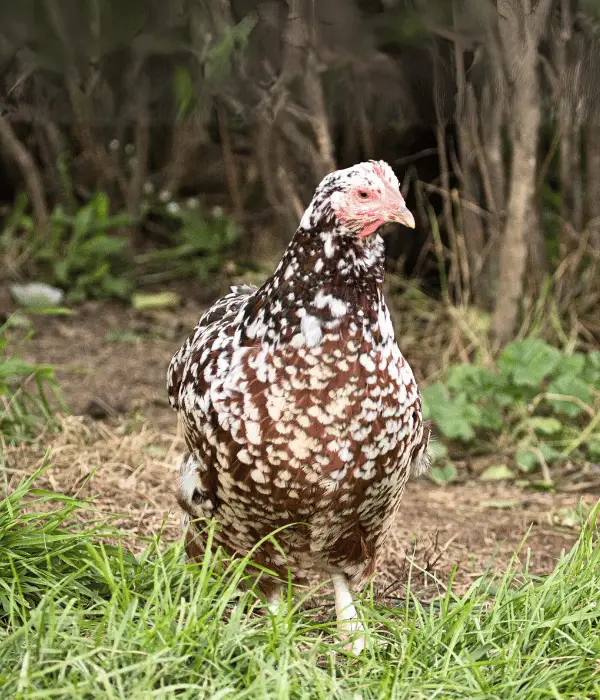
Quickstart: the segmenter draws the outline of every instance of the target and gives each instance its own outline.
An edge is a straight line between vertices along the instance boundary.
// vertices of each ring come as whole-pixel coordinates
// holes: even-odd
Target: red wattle
[[[383,224],[383,220],[377,219],[364,226],[359,235],[361,238],[370,236]]]

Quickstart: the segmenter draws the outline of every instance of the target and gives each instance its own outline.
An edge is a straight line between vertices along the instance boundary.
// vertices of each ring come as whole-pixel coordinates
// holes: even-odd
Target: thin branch
[[[42,180],[32,156],[16,135],[9,121],[4,117],[0,115],[0,139],[7,154],[15,161],[21,172],[33,209],[38,233],[43,239],[47,239],[49,235],[49,217]]]
[[[223,156],[229,191],[237,221],[241,225],[244,218],[243,202],[242,200],[237,168],[233,152],[230,134],[227,121],[227,117],[221,101],[217,98],[216,105],[218,126],[221,139]]]
[[[143,80],[141,85],[138,89],[135,116],[135,134],[134,138],[135,152],[135,157],[133,171],[129,184],[127,198],[127,210],[133,217],[139,214],[140,201],[147,174],[150,145],[150,123],[148,105],[148,86],[147,81]]]

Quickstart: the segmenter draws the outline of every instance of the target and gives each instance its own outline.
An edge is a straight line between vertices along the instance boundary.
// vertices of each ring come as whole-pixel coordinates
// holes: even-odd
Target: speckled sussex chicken
[[[261,287],[239,286],[209,309],[171,362],[168,372],[168,398],[181,417],[188,451],[181,465],[179,496],[188,557],[195,558],[203,552],[202,526],[194,519],[215,518],[219,524],[214,541],[230,553],[244,555],[263,538],[282,526],[298,523],[277,533],[279,548],[266,541],[252,558],[281,577],[261,576],[258,585],[271,607],[275,609],[290,569],[295,583],[303,583],[316,572],[333,580],[338,620],[343,633],[360,629],[348,584],[363,581],[376,567],[377,556],[394,521],[408,477],[426,470],[429,429],[423,425],[420,396],[412,371],[396,344],[391,318],[383,296],[384,246],[379,230],[390,221],[414,227],[414,218],[405,205],[394,171],[383,161],[370,161],[328,174],[321,182],[274,274]],[[363,635],[357,634],[352,649],[356,654],[364,647]]]

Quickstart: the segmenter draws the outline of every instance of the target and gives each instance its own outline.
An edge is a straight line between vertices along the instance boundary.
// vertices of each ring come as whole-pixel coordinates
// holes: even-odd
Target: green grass
[[[244,573],[243,563],[229,563],[220,557],[206,557],[200,566],[185,565],[179,544],[162,548],[153,542],[136,558],[122,546],[105,544],[110,528],[100,522],[70,527],[78,510],[92,506],[34,488],[33,477],[0,503],[0,698],[226,698],[530,698],[597,697],[600,692],[600,606],[600,551],[594,530],[596,509],[572,551],[564,557],[552,574],[542,579],[509,571],[498,579],[481,578],[462,597],[451,592],[428,606],[411,597],[395,610],[363,598],[360,607],[368,631],[370,647],[358,660],[349,659],[340,649],[330,611],[324,616],[322,608],[300,612],[290,600],[276,619],[257,614],[260,604],[251,592],[239,593],[236,586]],[[24,506],[24,500],[43,502],[49,513],[41,513]]]
[[[53,414],[51,401],[65,409],[54,375],[54,369],[51,365],[26,362],[20,357],[23,347],[32,337],[31,331],[17,349],[10,349],[8,332],[11,326],[27,321],[21,315],[13,314],[4,324],[0,324],[0,448],[2,442],[14,444],[35,439],[45,427],[49,426]],[[0,450],[0,465],[2,455]]]

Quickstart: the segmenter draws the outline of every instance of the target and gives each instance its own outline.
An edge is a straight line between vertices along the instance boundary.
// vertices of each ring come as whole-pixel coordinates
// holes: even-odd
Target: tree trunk
[[[516,82],[514,99],[515,135],[508,206],[502,249],[500,255],[500,266],[496,304],[492,321],[492,333],[495,345],[499,347],[509,341],[513,336],[519,313],[519,303],[523,293],[523,281],[527,256],[527,239],[526,226],[535,186],[536,162],[536,150],[540,117],[537,80],[534,65],[532,70],[524,70]]]
[[[591,121],[586,128],[586,178],[587,182],[586,195],[586,212],[590,229],[590,244],[593,250],[600,253],[600,126]]]
[[[527,224],[535,187],[538,134],[541,116],[537,70],[538,44],[550,5],[549,1],[540,0],[533,12],[527,5],[519,8],[507,0],[499,0],[498,5],[505,54],[509,62],[513,90],[512,97],[513,153],[509,191],[508,207],[501,253],[497,298],[492,320],[491,331],[493,344],[497,349],[512,339],[518,319],[520,303],[524,290],[524,276],[528,251]]]
[[[336,165],[333,146],[330,133],[329,122],[326,109],[322,83],[318,70],[318,62],[315,50],[311,47],[308,54],[307,69],[304,81],[304,94],[311,120],[317,148],[318,157],[316,167],[320,174],[320,178],[336,169]]]
[[[574,55],[573,20],[571,10],[571,0],[560,0],[561,22],[559,38],[556,48],[556,69],[559,89],[558,110],[558,118],[560,138],[560,179],[563,228],[561,234],[561,248],[566,253],[576,248],[576,238],[570,231],[581,232],[583,224],[581,169],[581,123],[579,115],[578,103],[582,100],[579,83],[581,56]]]
[[[260,103],[255,112],[256,126],[254,141],[257,162],[267,198],[277,215],[280,227],[288,240],[298,224],[301,212],[308,203],[317,184],[327,173],[336,169],[324,94],[319,70],[313,19],[311,15],[313,7],[310,0],[287,0],[288,11],[287,18],[282,18],[283,53],[280,66],[269,65],[269,72],[278,77],[268,89],[261,89]]]
[[[474,93],[469,88],[466,81],[462,48],[455,41],[455,57],[457,88],[457,105],[456,116],[462,189],[461,219],[469,266],[469,276],[473,300],[477,305],[485,306],[485,290],[482,284],[482,254],[484,247],[484,232],[481,217],[469,205],[470,201],[481,206],[480,198],[476,194],[476,148],[478,119]]]
[[[527,274],[528,278],[534,285],[536,293],[540,291],[545,279],[549,272],[545,238],[541,229],[541,210],[539,194],[536,190],[533,195],[530,208],[529,208],[526,220],[526,229],[529,233],[528,248]]]
[[[484,155],[484,163],[481,169],[487,179],[486,195],[487,207],[491,215],[488,225],[488,238],[481,276],[481,284],[487,291],[484,299],[485,307],[489,310],[493,309],[499,274],[499,259],[502,230],[505,214],[504,209],[506,198],[506,187],[502,146],[502,128],[505,111],[504,98],[503,94],[489,85],[483,103],[483,108],[481,121],[483,143],[480,150]]]

